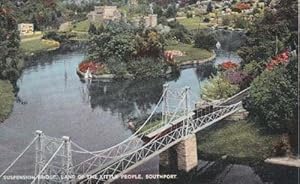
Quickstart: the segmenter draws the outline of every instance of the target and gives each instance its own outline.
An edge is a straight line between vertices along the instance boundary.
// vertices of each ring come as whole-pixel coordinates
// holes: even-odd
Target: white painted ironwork
[[[164,151],[182,140],[187,136],[195,133],[230,115],[238,110],[241,106],[241,102],[226,107],[222,107],[215,111],[211,113],[198,118],[194,120],[190,118],[186,120],[187,123],[180,127],[172,131],[167,134],[162,136],[158,134],[153,140],[146,144],[142,147],[127,155],[123,157],[117,161],[104,168],[100,170],[94,170],[94,173],[88,173],[86,174],[94,176],[80,181],[80,183],[98,183],[107,181],[109,182],[113,180],[118,178],[121,174],[126,172],[134,168],[140,164]],[[107,179],[108,176],[111,176],[111,178]]]

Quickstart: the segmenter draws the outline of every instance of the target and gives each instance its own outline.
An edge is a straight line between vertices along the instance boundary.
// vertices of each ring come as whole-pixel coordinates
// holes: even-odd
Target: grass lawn
[[[198,17],[192,17],[194,18],[190,18],[178,19],[178,22],[183,25],[188,29],[190,30],[203,29],[208,28],[208,24],[207,23],[203,23],[202,18]]]
[[[166,50],[179,50],[185,53],[185,56],[175,57],[175,61],[179,63],[181,62],[195,60],[201,60],[206,59],[212,56],[213,54],[212,52],[204,49],[198,48],[194,48],[193,45],[179,43],[179,44],[174,43],[170,43],[166,48]]]
[[[279,139],[279,135],[271,135],[262,133],[254,124],[244,120],[237,122],[227,122],[229,123],[221,122],[226,124],[222,125],[217,125],[220,127],[213,127],[213,129],[206,131],[199,132],[197,135],[198,140],[198,150],[205,153],[226,155],[234,157],[243,158],[261,158],[263,159],[271,155],[272,153],[273,144]]]
[[[21,42],[21,49],[27,53],[34,53],[42,51],[44,51],[56,48],[60,46],[59,42],[58,42],[51,40],[43,40],[40,39],[36,40],[32,40]]]
[[[73,25],[73,29],[72,29],[73,31],[82,32],[88,32],[88,31],[90,24],[88,20],[86,20],[78,22]]]
[[[76,34],[76,37],[73,37],[69,39],[71,40],[88,40],[90,35],[86,32],[87,33],[83,32],[72,32]]]
[[[13,91],[13,87],[9,81],[6,81],[0,80],[0,122],[4,121],[7,118],[13,107],[14,101],[15,99]]]
[[[73,25],[72,31],[79,32],[88,32],[90,26],[90,22],[88,20],[85,20],[78,22],[74,24]],[[100,27],[101,23],[97,23],[99,24],[94,24],[97,28]]]

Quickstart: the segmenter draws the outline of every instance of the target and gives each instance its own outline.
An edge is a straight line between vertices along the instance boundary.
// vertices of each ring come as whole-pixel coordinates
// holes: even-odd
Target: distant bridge
[[[178,166],[180,170],[189,171],[197,165],[197,151],[195,134],[199,131],[229,116],[239,110],[242,106],[242,100],[247,93],[247,89],[220,103],[199,108],[191,107],[195,102],[190,101],[192,93],[188,87],[181,90],[171,90],[165,84],[163,92],[157,104],[148,118],[136,131],[136,132],[125,140],[107,149],[96,151],[90,151],[86,149],[74,142],[68,137],[56,138],[45,135],[42,131],[36,131],[36,135],[32,141],[10,165],[4,170],[0,176],[0,183],[12,183],[12,180],[5,180],[5,176],[22,157],[35,145],[35,163],[31,163],[36,167],[31,179],[26,183],[35,184],[53,183],[70,184],[81,183],[79,184],[109,183],[117,179],[123,174],[150,160],[152,158],[175,146],[177,151],[178,159]],[[161,119],[154,121],[154,115],[158,113],[162,113]]]

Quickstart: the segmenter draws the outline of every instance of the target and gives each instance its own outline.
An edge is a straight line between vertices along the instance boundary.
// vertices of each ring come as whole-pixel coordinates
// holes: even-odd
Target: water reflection
[[[88,85],[88,89],[90,98],[89,100],[90,102],[91,108],[96,109],[94,108],[100,107],[104,110],[119,114],[121,115],[124,121],[131,117],[139,117],[149,113],[149,112],[159,99],[162,93],[163,89],[163,84],[170,80],[174,79],[174,77],[167,79],[163,79],[139,80],[125,80],[110,82],[110,83],[98,81],[93,82]]]

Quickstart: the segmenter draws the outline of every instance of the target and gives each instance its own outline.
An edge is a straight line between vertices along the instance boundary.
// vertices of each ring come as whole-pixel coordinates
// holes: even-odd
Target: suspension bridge
[[[193,95],[189,87],[182,89],[169,89],[168,85],[164,85],[164,89],[160,98],[150,115],[137,129],[132,135],[125,140],[111,147],[102,150],[94,151],[89,150],[78,144],[68,137],[57,138],[49,136],[39,130],[37,130],[33,139],[21,153],[0,175],[0,183],[13,183],[14,176],[9,174],[17,163],[21,159],[28,153],[30,149],[34,149],[35,159],[32,165],[34,172],[28,177],[20,183],[39,184],[53,183],[68,184],[81,183],[79,184],[109,183],[117,179],[124,174],[174,146],[181,145],[185,159],[181,159],[183,170],[187,171],[196,166],[197,162],[197,155],[196,144],[194,135],[198,132],[229,116],[243,107],[241,101],[248,89],[245,90],[222,102],[211,104],[205,107],[194,107],[199,99],[197,97],[192,100]],[[158,113],[161,118],[156,118]],[[191,145],[193,148],[186,148]]]

